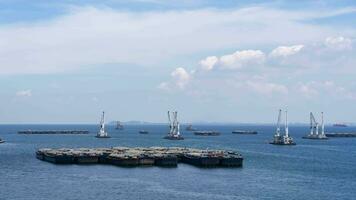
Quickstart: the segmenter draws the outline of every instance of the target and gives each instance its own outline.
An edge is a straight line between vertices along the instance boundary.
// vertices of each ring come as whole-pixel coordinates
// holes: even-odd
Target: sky
[[[105,109],[107,120],[165,122],[168,110],[177,110],[180,122],[275,123],[279,109],[288,110],[290,122],[308,123],[310,111],[320,120],[320,112],[324,112],[326,123],[347,122],[356,122],[356,2],[352,0],[335,0],[295,1],[279,0],[271,1],[253,0],[249,1],[177,0],[135,0],[131,1],[115,0],[74,0],[54,1],[0,0],[0,123],[95,123],[99,121],[101,111]]]

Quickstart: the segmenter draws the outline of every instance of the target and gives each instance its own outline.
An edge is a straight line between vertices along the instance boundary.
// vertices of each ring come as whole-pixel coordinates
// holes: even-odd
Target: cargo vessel
[[[110,137],[106,131],[105,130],[105,113],[103,110],[100,123],[100,127],[99,131],[95,137],[100,138],[110,138]]]
[[[347,124],[341,123],[336,123],[332,125],[335,127],[347,127]]]
[[[356,137],[356,133],[326,133],[326,136],[329,137]]]
[[[322,140],[326,140],[329,138],[325,135],[324,126],[324,119],[323,112],[321,112],[321,131],[319,131],[319,123],[316,121],[314,116],[312,112],[310,112],[310,133],[308,135],[301,137],[304,139],[311,139]]]
[[[124,130],[124,128],[123,124],[119,121],[118,122],[117,120],[115,129],[118,130]]]
[[[172,167],[177,167],[178,163],[184,163],[200,167],[242,167],[243,161],[242,155],[235,151],[217,150],[205,150],[189,148],[173,147],[151,147],[147,148],[139,147],[115,147],[111,148],[94,148],[64,149],[65,148],[58,149],[39,149],[36,153],[37,159],[56,164],[109,164],[124,167],[147,166]]]
[[[186,127],[186,131],[198,131],[196,130],[198,129],[194,128],[193,127],[191,124]]]
[[[85,130],[22,130],[17,132],[19,133],[17,134],[46,134],[70,134],[68,135],[75,134],[89,134],[89,131]]]
[[[239,130],[235,130],[231,132],[234,134],[245,134],[249,135],[252,134],[253,135],[259,133],[257,131],[253,131]]]
[[[216,136],[220,135],[220,132],[216,131],[195,131],[194,133],[195,135],[206,136]]]
[[[288,127],[288,122],[287,111],[285,111],[285,134],[283,135],[281,135],[280,130],[281,114],[282,110],[280,108],[279,112],[277,124],[277,128],[272,141],[271,140],[270,144],[277,145],[296,145],[296,143],[294,142],[292,137],[290,137]]]
[[[147,134],[150,133],[146,130],[140,130],[139,133],[142,134]]]

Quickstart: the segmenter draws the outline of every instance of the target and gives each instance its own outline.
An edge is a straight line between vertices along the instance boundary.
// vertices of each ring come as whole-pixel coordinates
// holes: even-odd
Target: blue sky
[[[279,108],[288,109],[292,122],[308,122],[309,111],[317,113],[324,111],[327,122],[355,122],[356,82],[356,3],[352,1],[285,1],[281,0],[271,1],[175,1],[149,0],[125,1],[50,1],[0,0],[0,96],[1,100],[0,123],[95,123],[104,109],[109,120],[138,120],[156,122],[166,122],[166,110],[178,110],[181,122],[195,122],[202,121],[221,122],[274,123]]]

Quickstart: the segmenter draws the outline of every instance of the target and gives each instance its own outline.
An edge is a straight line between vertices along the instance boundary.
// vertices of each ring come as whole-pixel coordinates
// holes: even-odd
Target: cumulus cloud
[[[185,87],[188,83],[190,79],[190,74],[182,67],[177,67],[171,74],[171,75],[175,81],[176,86],[180,89],[184,89]]]
[[[265,55],[262,51],[258,50],[245,50],[241,51],[236,51],[235,53],[222,56],[221,56],[219,61],[221,66],[221,68],[230,69],[239,69],[245,66],[252,65],[257,65],[262,64],[265,60]]]
[[[240,46],[262,46],[277,43],[299,43],[303,41],[314,41],[319,38],[334,35],[342,30],[335,30],[313,24],[302,23],[301,21],[320,16],[330,15],[331,12],[284,11],[267,7],[253,7],[223,10],[217,9],[200,9],[196,10],[139,12],[116,10],[107,8],[83,7],[73,9],[58,17],[47,20],[0,26],[0,58],[0,74],[37,73],[53,73],[81,69],[88,66],[94,66],[106,63],[129,63],[143,65],[152,65],[181,56],[220,49],[228,49]],[[240,52],[220,59],[230,68],[241,67],[249,58],[242,59],[251,54],[262,52]],[[205,65],[208,70],[213,64]],[[339,14],[336,9],[333,13]],[[342,10],[342,13],[351,12]],[[256,55],[261,58],[262,54]]]
[[[304,46],[305,45],[295,45],[291,46],[280,46],[274,49],[269,55],[271,57],[285,57],[290,56],[296,54],[300,51],[301,51]]]
[[[260,94],[268,95],[277,94],[286,94],[288,93],[288,89],[286,86],[279,84],[268,82],[261,81],[257,81],[253,80],[255,81],[247,81],[246,84],[247,88],[248,88]]]
[[[199,63],[201,67],[201,69],[208,71],[212,70],[217,63],[218,62],[218,58],[215,56],[211,56],[207,57],[199,62]]]
[[[347,89],[346,88],[336,84],[334,81],[329,80],[327,81],[311,81],[306,83],[300,84],[299,85],[298,89],[301,94],[306,97],[316,97],[322,95],[326,95],[329,97],[337,98],[342,99],[356,99],[356,93]]]
[[[351,39],[340,36],[338,37],[330,37],[326,38],[324,43],[326,47],[331,48],[329,49],[340,50],[347,50],[352,49],[352,41]]]
[[[16,96],[21,97],[31,97],[32,95],[32,91],[30,90],[21,90],[16,92]]]

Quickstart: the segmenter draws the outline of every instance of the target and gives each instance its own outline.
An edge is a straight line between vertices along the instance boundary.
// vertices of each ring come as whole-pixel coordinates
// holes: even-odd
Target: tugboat
[[[142,134],[147,134],[150,133],[146,130],[140,130],[139,133]]]
[[[285,134],[282,136],[280,132],[280,128],[281,114],[282,110],[280,108],[279,112],[277,124],[277,129],[275,134],[273,138],[273,141],[270,142],[270,144],[277,145],[296,145],[296,144],[293,140],[293,138],[289,136],[288,123],[287,115],[287,111],[285,111]]]
[[[169,130],[169,131],[168,135],[164,137],[164,139],[175,140],[181,140],[185,139],[181,136],[180,131],[180,125],[177,119],[177,111],[173,112],[172,115],[173,121],[171,121],[171,116],[169,110],[168,112]]]
[[[109,134],[105,131],[105,113],[103,110],[101,119],[100,124],[100,129],[96,136],[94,137],[101,138],[109,138],[111,137],[107,135]]]
[[[314,116],[312,112],[310,112],[310,133],[308,135],[301,137],[304,139],[312,139],[325,140],[329,138],[325,135],[324,129],[324,125],[323,112],[321,112],[321,121],[322,119],[321,126],[321,131],[319,134],[319,125],[316,121]]]
[[[118,130],[123,130],[124,128],[124,127],[120,121],[117,121],[115,129]]]
[[[197,129],[193,128],[193,126],[191,124],[186,127],[186,131],[197,131]]]

